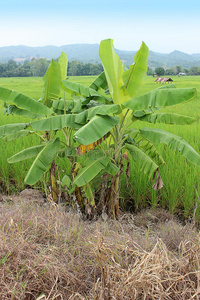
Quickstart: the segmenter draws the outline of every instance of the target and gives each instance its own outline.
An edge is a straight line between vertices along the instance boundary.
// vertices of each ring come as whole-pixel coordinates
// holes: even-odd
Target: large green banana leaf
[[[59,150],[60,143],[59,138],[54,139],[56,140],[52,140],[48,143],[46,145],[39,153],[31,166],[25,179],[25,183],[30,185],[34,185],[36,182],[40,180],[42,176],[49,168],[51,163],[55,158]]]
[[[89,182],[103,169],[105,169],[108,164],[110,160],[109,157],[100,157],[99,159],[88,161],[88,164],[77,173],[79,174],[75,177],[74,182],[74,184],[78,186],[78,187],[86,185]]]
[[[39,154],[39,152],[43,149],[45,145],[37,145],[39,146],[34,146],[23,150],[17,153],[11,157],[7,160],[9,164],[10,163],[14,163],[17,162],[22,161],[35,156]]]
[[[103,88],[101,89],[106,90],[108,87],[107,81],[106,79],[105,72],[102,72],[90,85],[89,87],[93,89],[94,90],[98,91],[100,87],[101,88]]]
[[[158,165],[147,155],[137,147],[133,145],[127,144],[125,144],[126,149],[128,150],[131,155],[132,158],[135,163],[141,170],[143,172],[149,176],[150,177],[153,175],[158,168]]]
[[[121,108],[120,106],[116,104],[111,104],[113,105],[102,105],[90,108],[89,110],[88,108],[88,113],[87,120],[89,120],[96,115],[100,115],[115,114],[120,114],[121,112]]]
[[[196,165],[200,166],[200,155],[195,151],[193,147],[189,145],[186,141],[179,137],[174,134],[165,131],[160,129],[145,128],[140,130],[141,135],[146,139],[153,143],[158,144],[163,143],[167,145],[174,151],[179,151],[183,156]]]
[[[67,80],[63,80],[62,83],[62,87],[65,91],[70,92],[74,92],[83,96],[87,97],[91,97],[93,96],[98,97],[102,97],[104,96],[97,91],[91,88],[81,84],[73,82],[71,82]]]
[[[103,65],[110,93],[114,103],[116,104],[120,104],[129,99],[130,99],[130,97],[125,87],[124,88],[124,83],[122,79],[123,71],[123,66],[119,57],[114,50],[113,40],[112,39],[109,39],[101,41],[99,49],[99,55]]]
[[[149,114],[141,118],[138,118],[138,120],[147,122],[152,123],[162,123],[180,125],[187,125],[196,122],[196,119],[192,117],[180,115],[172,113],[155,113],[153,114]]]
[[[42,118],[46,116],[44,115],[34,114],[30,111],[16,107],[15,105],[10,105],[8,109],[7,110],[7,114],[15,114],[25,117],[35,119]]]
[[[29,123],[14,123],[12,124],[8,124],[0,126],[0,138],[1,138],[7,135],[11,134],[16,133],[28,127],[29,125]]]
[[[161,85],[160,87],[156,88],[158,89],[167,89],[176,88],[176,84],[174,83],[172,84]]]
[[[65,101],[61,99],[62,100],[57,100],[53,101],[53,107],[54,111],[57,110],[64,110],[62,111],[66,110],[67,111],[71,109],[71,107],[72,109],[74,105],[74,101],[72,100],[70,100],[66,99]]]
[[[135,55],[134,59],[135,63],[128,68],[130,69],[124,72],[122,77],[127,90],[132,99],[136,96],[138,90],[142,84],[142,80],[145,75],[146,75],[147,69],[147,64],[149,52],[148,48],[144,42],[142,42],[142,44],[139,50]]]
[[[109,162],[107,165],[105,170],[106,172],[107,173],[113,176],[114,176],[120,171],[119,167],[118,167],[110,161]]]
[[[61,84],[62,80],[61,75],[61,69],[60,64],[53,60],[51,60],[51,62],[43,78],[44,84],[43,93],[39,101],[45,104],[46,106],[51,107],[52,102],[50,101],[59,99],[60,95]]]
[[[113,105],[101,105],[90,108],[84,111],[79,114],[76,115],[76,122],[80,124],[85,124],[88,120],[92,119],[95,115],[102,115],[115,114],[119,114],[121,113],[121,109],[119,105],[115,104],[111,104]]]
[[[142,110],[133,112],[133,113],[132,115],[136,118],[141,118],[147,115],[152,114],[159,110],[163,108],[164,107],[159,107],[155,108],[154,106],[154,108],[150,108],[146,110]]]
[[[93,117],[87,124],[82,127],[74,134],[74,138],[81,144],[84,145],[88,145],[98,140],[111,130],[114,126],[118,124],[119,120],[119,117],[103,116],[98,115],[98,116]]]
[[[122,104],[122,108],[126,108],[130,109],[134,111],[141,110],[146,110],[152,107],[163,107],[175,105],[183,102],[195,99],[197,95],[197,92],[195,88],[178,88],[180,89],[172,88],[168,88],[160,89],[160,88],[151,91],[143,95],[134,98]]]
[[[69,127],[73,129],[78,129],[82,126],[76,123],[75,122],[76,115],[75,114],[73,115],[60,115],[47,118],[31,122],[30,124],[33,129],[36,130],[43,131],[60,130],[66,127]]]
[[[21,131],[14,133],[4,136],[3,140],[6,142],[15,140],[16,139],[27,136],[28,135],[31,133],[33,133],[32,131],[26,130],[21,130]]]
[[[138,110],[133,113],[133,116],[137,118],[140,118],[146,115],[154,113],[158,110],[162,109],[164,107],[149,107],[148,109],[144,110]],[[171,84],[169,85],[165,85],[158,88],[155,90],[162,89],[167,89],[176,88],[176,85],[175,84]]]
[[[83,100],[81,98],[79,99],[75,99],[74,102],[74,106],[72,110],[70,111],[73,113],[80,113],[78,112],[82,111],[82,104]]]
[[[32,98],[25,95],[21,93],[6,88],[0,87],[0,100],[15,105],[19,108],[24,109],[29,111],[33,114],[42,115],[50,115],[54,112],[52,110],[41,103],[38,102]]]
[[[142,139],[139,138],[142,136],[138,136],[138,138],[136,140],[137,147],[141,150],[147,155],[158,165],[164,164],[165,163],[164,160],[161,155],[157,150],[153,143],[147,140],[142,137]],[[138,144],[137,142],[138,140]]]
[[[61,80],[65,80],[67,75],[67,71],[68,59],[67,55],[63,52],[62,52],[59,58],[59,62],[61,71]]]

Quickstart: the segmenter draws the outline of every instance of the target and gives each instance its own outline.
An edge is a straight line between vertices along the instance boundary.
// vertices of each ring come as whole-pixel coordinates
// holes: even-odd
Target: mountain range
[[[0,47],[0,62],[5,62],[11,59],[21,60],[18,58],[25,59],[30,59],[34,57],[40,58],[41,57],[49,59],[59,57],[62,51],[68,55],[69,61],[75,60],[80,61],[84,63],[88,62],[95,63],[100,63],[99,54],[98,55],[99,48],[99,44],[71,44],[73,45],[53,46],[31,47],[22,45],[16,46],[10,46]],[[185,68],[190,68],[193,66],[200,66],[200,53],[196,54],[189,54],[176,50],[168,54],[161,53],[150,51],[149,53],[148,66],[154,68],[161,66],[165,68],[169,68],[177,65],[181,66]],[[133,59],[136,51],[128,51],[115,49],[121,60],[128,66],[133,63]]]

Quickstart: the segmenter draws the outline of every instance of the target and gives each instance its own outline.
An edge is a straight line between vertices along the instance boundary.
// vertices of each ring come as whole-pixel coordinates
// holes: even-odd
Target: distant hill
[[[73,44],[71,45],[64,45],[59,47],[55,46],[32,47],[24,46],[25,45],[14,46],[0,47],[0,62],[5,62],[9,60],[9,59],[24,58],[29,60],[33,57],[38,57],[36,58],[44,57],[49,59],[58,57],[63,50],[67,54],[70,61],[75,60],[81,61],[84,63],[88,62],[95,63],[99,63],[100,61],[98,52],[99,50],[99,44]],[[174,51],[168,54],[159,53],[150,51],[149,55],[148,66],[155,68],[161,66],[167,68],[179,65],[184,67],[189,68],[193,66],[200,66],[200,54],[191,54],[191,55],[178,51]],[[115,49],[121,59],[128,65],[132,64],[134,56],[137,51],[129,51]]]

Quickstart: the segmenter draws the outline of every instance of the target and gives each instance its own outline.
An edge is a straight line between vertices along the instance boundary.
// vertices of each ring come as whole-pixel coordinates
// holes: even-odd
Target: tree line
[[[18,63],[11,59],[7,61],[9,62],[4,63],[0,63],[0,77],[26,77],[37,76],[42,77],[45,73],[48,68],[50,61],[44,58],[33,58],[29,61],[26,61],[22,63]],[[101,63],[96,64],[92,63],[85,63],[74,60],[68,63],[68,70],[67,72],[68,76],[75,76],[94,75],[98,75],[103,72],[103,68]],[[148,68],[147,75],[154,75],[155,73],[159,76],[169,75],[170,76],[178,75],[180,73],[185,73],[185,75],[200,75],[200,67],[194,66],[189,69],[184,68],[181,66],[173,66],[175,67],[168,68],[158,67],[154,69],[149,67]]]
[[[190,76],[196,75],[200,75],[200,67],[194,66],[189,69],[185,68],[184,68],[181,66],[175,66],[173,67],[164,69],[163,67],[157,67],[154,71],[152,68],[148,68],[147,75],[152,75],[157,74],[158,76],[169,75],[176,76],[174,75],[179,75],[181,73]]]
[[[7,61],[9,62],[4,63],[0,63],[0,77],[19,77],[44,76],[45,73],[50,63],[51,62],[44,58],[33,58],[29,61],[25,61],[24,63],[20,63],[20,64],[13,60],[11,59]],[[101,64],[85,63],[79,62],[75,60],[68,63],[68,70],[67,74],[70,76],[94,75],[96,75],[100,74],[103,70],[103,68]]]

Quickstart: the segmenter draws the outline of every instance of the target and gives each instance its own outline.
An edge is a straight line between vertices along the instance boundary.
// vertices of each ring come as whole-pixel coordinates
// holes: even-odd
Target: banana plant
[[[49,170],[50,176],[52,196],[56,202],[58,199],[58,190],[55,169],[55,159],[64,146],[61,145],[69,145],[70,138],[67,132],[79,129],[81,125],[75,123],[75,116],[66,113],[69,111],[70,105],[73,109],[74,101],[65,101],[61,96],[61,90],[62,80],[66,78],[67,68],[67,55],[62,53],[58,62],[52,60],[46,73],[43,79],[44,85],[42,96],[38,101],[20,93],[15,91],[3,88],[0,88],[0,100],[4,101],[4,113],[11,114],[17,114],[24,117],[29,117],[28,122],[24,123],[12,124],[4,125],[0,127],[0,137],[7,141],[13,140],[31,134],[35,134],[40,137],[40,144],[23,150],[9,158],[7,162],[12,163],[24,160],[32,157],[36,157],[25,178],[25,183],[29,185],[33,185],[42,178],[43,175]],[[56,137],[57,130],[63,133],[62,137]]]
[[[157,144],[163,143],[169,146],[173,151],[178,151],[191,162],[200,166],[200,156],[186,141],[175,135],[160,129],[146,128],[138,129],[133,126],[136,121],[143,121],[151,123],[182,124],[190,124],[196,121],[194,118],[171,113],[165,113],[162,108],[169,106],[178,104],[195,99],[197,93],[195,88],[178,89],[173,85],[164,86],[140,96],[136,95],[142,84],[142,80],[147,70],[147,63],[149,50],[144,41],[134,58],[134,63],[130,66],[128,70],[124,70],[123,65],[120,60],[114,49],[113,40],[108,39],[101,42],[99,52],[100,57],[105,71],[92,87],[84,87],[81,85],[74,85],[69,82],[63,81],[63,88],[72,91],[78,95],[82,95],[86,100],[92,98],[96,105],[91,111],[97,110],[94,115],[90,114],[91,108],[82,112],[79,116],[78,122],[87,123],[74,133],[74,138],[82,147],[86,147],[91,144],[98,144],[97,141],[103,142],[88,154],[82,168],[78,171],[77,175],[74,179],[74,184],[80,187],[84,186],[106,173],[111,177],[109,186],[107,186],[108,193],[105,193],[105,201],[109,215],[118,218],[119,211],[120,176],[123,171],[123,162],[127,157],[131,157],[137,166],[150,177],[154,177],[159,170],[159,166],[165,162],[156,147]],[[162,180],[158,172],[154,188],[163,186]],[[101,97],[99,95],[99,88],[104,90]],[[106,134],[111,136],[103,141],[103,138]],[[94,86],[97,93],[94,93]],[[161,108],[163,112],[158,112]]]
[[[49,170],[52,195],[54,201],[58,201],[59,192],[57,183],[55,158],[65,156],[69,157],[71,164],[71,175],[70,182],[66,185],[71,186],[71,179],[73,180],[77,170],[75,163],[77,154],[76,147],[73,147],[73,141],[72,136],[74,132],[79,129],[89,120],[94,117],[96,113],[101,113],[100,109],[96,109],[93,97],[106,101],[106,97],[104,97],[97,91],[104,79],[105,78],[101,75],[92,83],[92,87],[86,88],[86,99],[83,97],[73,97],[73,99],[65,99],[65,92],[61,91],[62,85],[62,80],[66,79],[67,67],[67,57],[65,53],[62,53],[58,62],[52,60],[46,73],[43,79],[44,83],[43,93],[38,101],[18,92],[4,88],[0,88],[0,100],[4,102],[4,113],[11,114],[17,114],[21,116],[30,118],[26,123],[17,123],[0,126],[0,138],[7,142],[31,134],[35,134],[40,137],[40,141],[39,145],[30,147],[19,152],[8,159],[8,163],[15,163],[32,157],[36,157],[25,178],[25,183],[29,185],[33,185],[38,182],[47,171]],[[75,196],[84,213],[85,205],[82,200],[80,188],[75,186]],[[95,206],[89,183],[83,189],[88,196],[92,207]],[[111,118],[109,129],[114,126]],[[64,186],[68,177],[66,175],[63,182]],[[87,110],[86,114],[82,114],[83,110]],[[116,108],[112,107],[113,112],[116,112]],[[58,138],[57,134],[58,130],[60,133]],[[77,86],[74,84],[75,92]],[[104,114],[108,111],[103,111]]]

